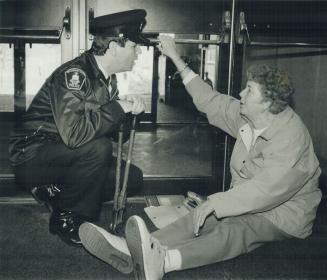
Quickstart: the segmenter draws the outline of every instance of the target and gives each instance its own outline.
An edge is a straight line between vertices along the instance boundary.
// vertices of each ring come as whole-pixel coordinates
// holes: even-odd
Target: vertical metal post
[[[206,50],[203,46],[201,49],[201,62],[200,75],[203,80],[205,79],[205,64],[206,54]]]
[[[79,54],[81,54],[86,50],[87,46],[87,29],[86,24],[88,20],[88,13],[86,0],[79,0]]]
[[[156,47],[155,49],[154,47],[153,54],[153,67],[152,86],[151,106],[151,122],[155,124],[157,121],[157,117],[158,99],[159,93],[158,89],[159,71],[158,72],[159,58],[160,54]]]
[[[18,122],[22,115],[26,110],[26,80],[25,67],[26,63],[25,52],[25,44],[20,41],[16,41],[14,45],[14,107],[15,117]]]
[[[234,51],[235,39],[234,35],[235,23],[235,4],[236,0],[232,0],[232,5],[231,24],[231,28],[230,33],[231,33],[230,37],[229,54],[229,60],[228,79],[228,95],[231,95],[232,88],[232,84],[233,76],[232,78],[233,73]]]
[[[79,35],[80,29],[80,1],[78,0],[72,0],[72,7],[71,11],[72,17],[72,32],[71,36],[72,40],[72,58],[79,56],[80,52],[80,33]]]
[[[91,47],[93,40],[94,36],[88,32],[90,31],[89,29],[90,19],[91,21],[94,17],[95,11],[95,7],[96,3],[94,2],[97,0],[87,0],[86,3],[86,36],[85,41],[86,39],[85,46],[86,44],[86,49],[88,49]]]
[[[69,14],[69,30],[64,29],[63,34],[60,41],[61,47],[61,62],[62,64],[67,61],[71,60],[73,57],[73,37],[75,33],[73,30],[73,26],[74,24],[72,18],[73,20],[73,10],[72,12],[73,6],[73,0],[66,0],[64,3],[64,8],[63,12],[65,12],[68,16]]]
[[[235,40],[234,36],[235,22],[235,4],[236,0],[232,0],[231,24],[230,36],[229,51],[229,57],[228,78],[228,90],[227,94],[230,95],[232,94],[233,69],[234,63],[234,48]],[[229,140],[229,136],[225,136],[224,147],[224,158],[223,175],[222,190],[225,191],[227,187],[226,185],[227,183],[229,159],[229,152],[230,154],[229,147],[230,145]]]

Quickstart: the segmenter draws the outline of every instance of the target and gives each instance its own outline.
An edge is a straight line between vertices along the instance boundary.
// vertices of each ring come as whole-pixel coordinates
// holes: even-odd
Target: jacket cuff
[[[197,76],[199,75],[196,74],[191,70],[186,76],[183,80],[184,81],[182,81],[185,86],[192,80]]]
[[[109,103],[108,103],[101,106],[101,109],[104,114],[108,115],[113,116],[117,123],[119,123],[125,119],[125,113],[121,106],[120,106],[118,102],[114,101]]]

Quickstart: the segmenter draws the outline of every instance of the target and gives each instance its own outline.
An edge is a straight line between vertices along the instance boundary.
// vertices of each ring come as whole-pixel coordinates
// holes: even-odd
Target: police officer
[[[92,47],[78,57],[60,66],[52,74],[45,82],[37,94],[22,120],[15,129],[11,137],[10,154],[10,159],[15,170],[17,183],[29,190],[39,202],[48,203],[52,208],[49,226],[50,233],[57,234],[68,244],[80,244],[78,233],[79,225],[84,221],[92,221],[98,218],[103,200],[112,198],[114,185],[114,179],[115,159],[112,155],[112,143],[111,139],[115,134],[120,124],[128,119],[129,113],[138,114],[144,111],[144,104],[141,98],[136,95],[119,96],[115,73],[132,70],[137,57],[141,52],[139,45],[149,43],[141,34],[144,27],[146,14],[144,10],[136,9],[94,18],[90,23],[90,31],[94,36]],[[143,181],[143,175],[140,169],[132,165],[128,182],[128,187],[134,187],[135,191],[141,188]]]

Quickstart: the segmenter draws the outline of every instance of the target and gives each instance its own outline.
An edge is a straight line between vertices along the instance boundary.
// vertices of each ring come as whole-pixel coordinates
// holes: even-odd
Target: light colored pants
[[[241,254],[249,252],[257,248],[267,242],[283,240],[292,237],[281,231],[268,220],[260,215],[251,214],[234,217],[225,218],[218,221],[214,215],[209,216],[200,232],[200,237],[195,237],[193,231],[193,212],[189,212],[191,213],[163,228],[154,232],[153,236],[157,238],[162,245],[168,246],[169,249],[178,249],[182,256],[182,265],[181,269],[186,269],[214,263],[233,258]]]

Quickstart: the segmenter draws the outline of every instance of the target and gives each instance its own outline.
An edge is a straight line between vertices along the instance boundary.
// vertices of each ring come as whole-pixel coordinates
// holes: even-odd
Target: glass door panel
[[[9,44],[0,44],[0,112],[14,112],[14,54],[13,47],[10,48]]]
[[[152,91],[153,65],[153,55],[154,50],[152,46],[148,48],[143,46],[141,48],[142,53],[139,55],[135,65],[132,70],[132,71],[120,73],[117,74],[119,94],[121,95],[132,94],[137,94],[142,96],[145,102],[146,106],[146,113],[151,113]]]
[[[26,108],[28,108],[34,97],[45,81],[51,74],[55,69],[61,65],[61,44],[33,44],[31,48],[29,44],[26,44],[25,48],[26,54]]]

